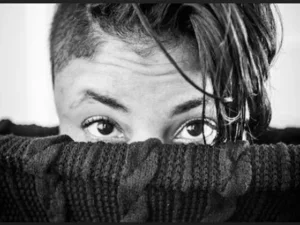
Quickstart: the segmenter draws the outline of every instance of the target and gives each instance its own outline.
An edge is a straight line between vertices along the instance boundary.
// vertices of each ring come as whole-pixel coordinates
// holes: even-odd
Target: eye
[[[188,122],[182,125],[175,135],[174,142],[185,143],[199,143],[203,144],[206,142],[206,144],[211,145],[212,145],[217,136],[217,126],[215,122],[213,120],[207,119],[201,120],[203,119],[195,119],[193,120]],[[205,138],[205,142],[204,141],[204,136]]]
[[[124,135],[122,131],[118,125],[107,117],[97,116],[89,118],[83,122],[82,126],[89,138],[95,141],[119,142],[124,140]]]

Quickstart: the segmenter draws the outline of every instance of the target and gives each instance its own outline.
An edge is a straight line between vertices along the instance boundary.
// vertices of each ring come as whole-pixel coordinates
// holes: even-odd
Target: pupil
[[[201,122],[195,122],[187,126],[187,129],[188,133],[192,136],[199,136],[202,132]]]
[[[110,123],[106,121],[99,121],[98,127],[97,128],[100,133],[104,135],[108,135],[108,134],[112,133],[112,132],[114,128],[113,124]]]

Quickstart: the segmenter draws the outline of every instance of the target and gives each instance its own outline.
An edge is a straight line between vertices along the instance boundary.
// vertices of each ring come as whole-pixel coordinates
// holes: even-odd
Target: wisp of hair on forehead
[[[74,58],[92,58],[97,48],[104,44],[106,35],[115,36],[130,42],[131,38],[136,38],[145,42],[155,41],[181,75],[192,85],[204,94],[204,98],[215,98],[218,124],[218,138],[216,142],[240,140],[245,130],[255,138],[269,125],[271,117],[271,109],[265,86],[268,78],[271,64],[280,47],[281,41],[278,37],[277,26],[275,19],[276,8],[269,4],[215,4],[185,3],[179,4],[163,3],[151,4],[100,3],[96,4],[59,4],[52,23],[50,42],[50,47],[53,83],[57,74]],[[199,63],[202,69],[204,87],[198,87],[180,68],[168,53],[167,46],[171,43],[179,42],[187,37],[197,42],[196,46],[199,56]],[[205,82],[208,78],[212,82],[213,88],[213,93],[206,93]],[[246,108],[249,108],[249,120],[246,120]],[[201,117],[205,118],[204,104]]]

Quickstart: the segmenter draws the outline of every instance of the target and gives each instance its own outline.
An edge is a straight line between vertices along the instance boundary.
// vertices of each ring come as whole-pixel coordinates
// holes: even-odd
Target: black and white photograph
[[[300,4],[271,3],[167,2],[145,3],[139,1],[133,3],[112,2],[85,3],[0,3],[0,222],[236,222],[300,222],[300,87],[299,64],[300,38]]]

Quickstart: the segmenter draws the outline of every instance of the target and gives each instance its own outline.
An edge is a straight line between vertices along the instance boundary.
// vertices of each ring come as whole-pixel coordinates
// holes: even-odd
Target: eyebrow
[[[91,99],[95,100],[114,109],[125,112],[126,113],[130,112],[130,110],[116,99],[108,96],[107,95],[103,95],[93,91],[94,90],[87,90],[85,91],[84,92],[84,96],[80,101],[78,104],[86,100]],[[199,98],[195,99],[189,100],[176,106],[175,106],[170,115],[171,117],[188,112],[189,111],[202,105],[203,105],[203,98]],[[204,103],[206,104],[209,102],[207,98]]]
[[[106,95],[102,95],[91,90],[86,90],[84,93],[84,97],[82,98],[80,102],[84,101],[88,99],[92,99],[105,105],[106,105],[111,108],[128,113],[130,110],[125,106],[119,102],[115,99]]]
[[[196,98],[198,99],[193,99],[185,102],[176,106],[172,111],[171,113],[171,117],[184,113],[190,111],[190,110],[200,106],[203,105],[204,100],[202,99],[204,98]],[[206,98],[205,103],[206,105],[209,102]]]

